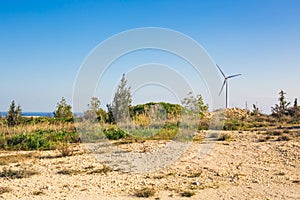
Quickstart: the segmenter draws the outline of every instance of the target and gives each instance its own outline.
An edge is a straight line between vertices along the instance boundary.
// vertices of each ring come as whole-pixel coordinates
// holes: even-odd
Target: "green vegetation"
[[[123,130],[119,128],[115,125],[111,125],[110,127],[109,125],[107,129],[106,127],[103,131],[106,137],[110,140],[116,140],[124,138],[128,137],[127,136],[127,134]]]
[[[226,110],[226,115],[224,123],[224,130],[237,130],[241,131],[246,130],[263,130],[271,127],[272,128],[287,126],[292,126],[300,124],[300,107],[298,106],[297,99],[294,100],[294,105],[290,107],[291,103],[286,101],[286,97],[285,96],[286,94],[282,89],[279,93],[279,104],[275,104],[272,108],[272,114],[270,115],[260,113],[259,108],[255,105],[253,105],[253,109],[252,111],[240,109],[239,108],[229,109]]]
[[[114,98],[111,106],[109,106],[111,109],[112,114],[113,112],[113,119],[110,119],[110,121],[119,123],[126,122],[129,120],[130,116],[129,112],[129,108],[131,104],[132,100],[130,89],[131,88],[127,86],[127,81],[125,78],[125,74],[123,74],[121,81],[114,96]]]
[[[36,131],[29,133],[23,133],[7,135],[3,134],[0,135],[0,148],[4,149],[15,150],[46,150],[59,148],[61,143],[64,142],[74,143],[79,142],[79,138],[77,134],[74,132],[61,131],[49,130],[36,130]]]
[[[182,104],[190,111],[196,114],[199,114],[200,117],[203,118],[208,109],[208,104],[205,104],[201,95],[197,95],[195,98],[192,93],[193,92],[189,92],[187,97],[182,100]]]
[[[61,100],[61,101],[57,103],[57,108],[54,112],[54,117],[61,120],[68,121],[73,121],[73,117],[72,108],[70,105],[68,105],[66,100],[63,96]]]
[[[282,89],[279,94],[279,103],[273,107],[271,115],[262,114],[257,106],[253,104],[253,110],[233,108],[208,112],[208,105],[204,103],[203,99],[201,95],[193,96],[191,92],[182,101],[183,106],[164,102],[151,102],[143,104],[131,105],[132,100],[130,91],[124,73],[116,92],[112,103],[107,105],[107,112],[100,107],[101,103],[97,97],[92,97],[87,109],[82,117],[78,117],[75,119],[70,106],[64,97],[58,103],[53,117],[22,117],[21,105],[16,106],[13,100],[11,104],[7,116],[0,118],[0,149],[13,150],[44,150],[57,149],[61,152],[61,156],[69,156],[73,154],[73,150],[72,143],[87,142],[96,142],[104,139],[115,140],[125,139],[127,141],[137,141],[146,139],[165,140],[177,139],[185,141],[202,141],[205,136],[199,134],[195,138],[195,133],[201,130],[220,128],[220,122],[225,126],[221,127],[225,130],[248,131],[261,131],[266,134],[257,141],[262,142],[272,139],[275,141],[286,141],[290,139],[289,134],[295,133],[287,129],[294,126],[298,127],[300,123],[300,108],[296,99],[291,107],[291,103],[286,101],[285,93]],[[230,141],[234,139],[228,134],[221,134],[218,138],[219,141]],[[219,116],[217,120],[212,116]]]
[[[101,108],[100,107],[101,103],[99,99],[96,97],[92,97],[90,104],[88,104],[88,110],[84,111],[84,114],[83,119],[95,123],[100,122],[102,124],[108,121],[108,114]]]
[[[15,104],[15,100],[14,102],[13,100],[8,111],[7,118],[7,123],[9,127],[12,127],[20,124],[21,120],[21,115],[22,115],[21,111],[21,107],[19,104],[16,108]]]

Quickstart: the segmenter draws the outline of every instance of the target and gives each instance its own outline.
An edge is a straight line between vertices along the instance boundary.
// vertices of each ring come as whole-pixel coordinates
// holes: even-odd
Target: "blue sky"
[[[74,81],[81,64],[95,46],[109,37],[125,30],[144,27],[160,27],[172,29],[183,33],[191,37],[204,47],[214,61],[220,65],[226,74],[243,73],[241,77],[230,80],[230,106],[236,106],[244,108],[246,100],[249,106],[256,102],[263,112],[268,112],[277,100],[278,92],[282,89],[287,92],[287,96],[291,102],[295,97],[300,98],[299,86],[300,62],[300,15],[299,11],[300,2],[296,0],[268,0],[188,1],[164,0],[160,1],[140,0],[97,1],[87,0],[49,0],[29,1],[0,0],[0,67],[1,71],[0,98],[0,111],[6,111],[13,99],[22,106],[23,111],[53,111],[58,101],[63,95],[71,104]],[[103,106],[108,102],[110,97],[103,97],[99,93]],[[117,74],[124,73],[119,69],[116,65]]]

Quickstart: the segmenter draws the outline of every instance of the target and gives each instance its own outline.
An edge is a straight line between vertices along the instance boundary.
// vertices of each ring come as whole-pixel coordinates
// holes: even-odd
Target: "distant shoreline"
[[[54,117],[54,116],[53,112],[22,112],[22,116],[25,117]],[[2,117],[3,117],[7,116],[7,112],[0,112]],[[78,116],[82,116],[84,114],[82,113],[74,113],[74,115]]]

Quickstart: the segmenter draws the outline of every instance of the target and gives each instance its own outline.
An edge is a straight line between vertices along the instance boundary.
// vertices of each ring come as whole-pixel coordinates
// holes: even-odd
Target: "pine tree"
[[[132,100],[131,96],[130,87],[127,86],[127,81],[125,77],[125,73],[124,75],[123,73],[121,81],[114,96],[114,97],[111,108],[112,109],[113,117],[116,123],[117,122],[124,122],[128,121],[130,116],[129,112],[129,108],[131,104]]]
[[[297,98],[295,98],[294,103],[292,108],[290,108],[290,114],[294,117],[299,117],[300,113],[300,110],[298,105]]]
[[[107,104],[106,106],[108,111],[107,114],[108,112],[108,121],[106,122],[113,124],[111,123],[115,123],[116,122],[114,117],[111,104]]]
[[[277,104],[275,104],[275,107],[272,107],[272,114],[281,117],[279,116],[286,115],[288,114],[288,107],[290,104],[291,103],[286,101],[286,97],[285,96],[286,94],[282,89],[279,93],[279,105]]]
[[[58,104],[57,102],[57,108],[54,112],[54,117],[57,118],[63,119],[66,120],[72,120],[73,118],[72,108],[71,105],[68,105],[65,98],[63,96],[61,100]]]
[[[8,127],[9,126],[14,126],[20,124],[21,120],[22,112],[21,107],[19,104],[16,109],[15,102],[14,100],[13,100],[8,111],[7,118]]]
[[[295,98],[293,107],[296,109],[298,108],[298,105],[297,98]]]
[[[279,98],[280,106],[280,110],[284,113],[287,109],[290,104],[290,102],[288,102],[284,99],[286,99],[285,95],[287,94],[282,90],[279,92],[280,97]]]
[[[256,116],[259,115],[259,109],[257,105],[258,104],[253,104],[253,106],[252,115]]]

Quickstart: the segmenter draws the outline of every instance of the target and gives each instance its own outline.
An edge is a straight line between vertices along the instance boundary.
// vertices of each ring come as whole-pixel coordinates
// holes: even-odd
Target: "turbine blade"
[[[216,65],[223,76],[225,78],[226,78],[225,74],[223,72],[220,67],[216,64]]]
[[[227,79],[231,78],[242,75],[243,74],[235,74],[237,75],[233,75],[226,77]]]
[[[219,97],[220,96],[226,83],[226,80],[224,80],[223,84],[219,93]]]

